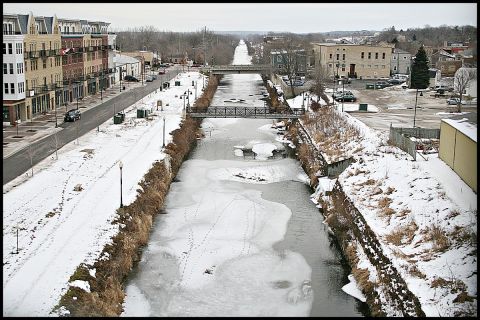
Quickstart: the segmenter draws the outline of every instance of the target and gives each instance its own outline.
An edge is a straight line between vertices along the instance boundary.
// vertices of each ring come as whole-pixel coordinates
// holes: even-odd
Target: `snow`
[[[342,287],[342,290],[348,294],[354,297],[363,302],[366,302],[366,298],[359,289],[353,275],[349,274],[348,278],[350,282]]]
[[[474,141],[477,142],[477,127],[476,123],[469,122],[469,119],[465,118],[461,118],[463,119],[443,119],[441,120],[450,125],[464,134]]]
[[[274,144],[268,143],[257,143],[252,147],[252,151],[256,153],[259,160],[265,160],[269,157],[273,156],[273,151],[276,150],[276,146]]]
[[[90,286],[88,282],[87,281],[79,280],[75,280],[70,283],[70,286],[75,287],[76,287],[80,288],[87,292],[90,292]]]
[[[113,118],[100,125],[100,132],[93,130],[68,144],[58,151],[58,160],[52,155],[33,167],[34,175],[30,176],[30,170],[4,185],[3,234],[3,294],[3,316],[47,316],[68,288],[68,280],[80,263],[93,263],[103,248],[118,231],[118,226],[110,224],[116,218],[116,209],[120,206],[119,161],[123,161],[123,204],[129,204],[136,198],[138,185],[144,175],[155,161],[163,159],[165,155],[162,151],[163,117],[165,117],[166,134],[178,128],[182,118],[183,100],[174,97],[183,93],[190,86],[186,85],[177,87],[173,86],[175,79],[190,85],[192,80],[202,77],[198,72],[181,73],[172,80],[170,89],[153,93],[126,109],[126,121],[119,125],[113,125]],[[155,107],[151,119],[136,119],[137,107]],[[156,102],[160,98],[164,103],[164,111],[156,110]],[[17,227],[19,231],[19,253],[15,255]],[[83,190],[79,192],[73,190],[76,184],[81,184]],[[169,133],[165,140],[167,145],[172,138]]]

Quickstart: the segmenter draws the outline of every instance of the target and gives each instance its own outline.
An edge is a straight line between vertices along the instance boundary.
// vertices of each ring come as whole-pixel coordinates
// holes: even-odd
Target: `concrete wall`
[[[462,180],[476,192],[477,192],[477,143],[465,135],[448,124],[442,121],[441,124],[441,129],[439,153],[439,157],[459,175]]]

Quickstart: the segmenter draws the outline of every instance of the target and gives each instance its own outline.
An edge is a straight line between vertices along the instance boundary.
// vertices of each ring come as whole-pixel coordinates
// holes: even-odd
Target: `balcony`
[[[38,52],[34,51],[29,51],[28,54],[30,59],[38,58]]]
[[[45,58],[47,57],[47,51],[45,50],[41,50],[39,51],[40,57]]]

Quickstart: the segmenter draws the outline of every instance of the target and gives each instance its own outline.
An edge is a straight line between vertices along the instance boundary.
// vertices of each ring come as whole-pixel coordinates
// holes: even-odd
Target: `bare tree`
[[[291,39],[287,39],[275,45],[272,49],[274,50],[269,53],[273,54],[273,59],[277,58],[279,63],[279,73],[287,75],[293,98],[295,97],[294,84],[298,74],[303,72],[302,71],[302,68],[306,68],[306,58],[305,53],[304,55],[305,50],[301,48],[299,44],[294,43]],[[302,54],[300,50],[304,50]],[[303,70],[304,74],[306,70]]]
[[[460,98],[458,103],[457,104],[457,112],[461,112],[461,104],[463,95],[469,84],[472,80],[476,80],[477,78],[477,69],[475,68],[461,68],[455,73],[454,82],[454,90],[459,94]]]
[[[58,161],[58,153],[59,143],[59,139],[56,131],[52,136],[52,144],[55,148],[56,161],[57,159]]]
[[[31,174],[33,178],[33,159],[37,151],[33,148],[32,144],[29,144],[26,150],[28,157],[30,161],[31,169]]]
[[[325,93],[326,84],[328,80],[328,72],[326,68],[326,67],[321,66],[317,66],[314,71],[313,76],[314,83],[310,90],[312,92],[317,96],[317,104],[319,101],[321,97],[328,105],[330,103],[329,98]]]

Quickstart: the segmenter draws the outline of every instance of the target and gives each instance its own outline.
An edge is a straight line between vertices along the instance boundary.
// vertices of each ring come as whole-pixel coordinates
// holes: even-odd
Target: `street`
[[[158,89],[161,85],[163,81],[168,81],[174,77],[180,70],[176,69],[168,70],[165,75],[158,76],[157,79],[140,88],[135,88],[127,92],[123,92],[107,101],[100,104],[94,108],[82,112],[81,120],[72,122],[58,124],[62,129],[56,134],[58,142],[56,143],[52,135],[47,136],[32,143],[20,150],[14,153],[3,160],[3,185],[26,171],[31,167],[31,163],[36,164],[54,152],[56,144],[60,148],[69,142],[97,127],[108,119],[148,94]],[[74,108],[75,104],[71,103],[71,108]]]

